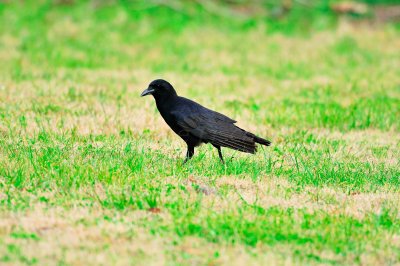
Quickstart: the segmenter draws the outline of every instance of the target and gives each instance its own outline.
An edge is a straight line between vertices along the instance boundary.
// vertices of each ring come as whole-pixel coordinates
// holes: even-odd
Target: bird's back
[[[226,123],[232,124],[236,123],[236,121],[220,113],[207,108],[201,105],[196,102],[191,100],[184,97],[178,97],[178,100],[176,101],[174,111],[182,112],[183,114],[190,115],[195,115],[206,116],[207,118]]]

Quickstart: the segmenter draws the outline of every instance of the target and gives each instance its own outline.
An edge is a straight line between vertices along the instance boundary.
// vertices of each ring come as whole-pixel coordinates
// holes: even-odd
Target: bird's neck
[[[170,94],[172,95],[169,95],[161,97],[155,97],[156,104],[158,109],[164,109],[168,108],[173,105],[175,104],[175,100],[179,97],[175,94]]]
[[[170,94],[166,95],[155,95],[155,97],[154,97],[156,102],[160,104],[166,104],[166,103],[174,101],[174,99],[178,97],[176,94]]]

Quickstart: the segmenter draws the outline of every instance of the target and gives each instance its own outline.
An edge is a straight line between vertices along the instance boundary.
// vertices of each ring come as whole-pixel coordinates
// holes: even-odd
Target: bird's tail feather
[[[239,136],[231,136],[227,137],[222,135],[223,134],[215,134],[212,139],[213,142],[218,145],[224,147],[228,147],[232,149],[254,154],[256,151],[256,147],[254,142],[249,138],[246,139]]]
[[[257,136],[254,136],[254,140],[255,142],[266,146],[270,146],[271,144],[272,143],[268,140],[261,138]]]
[[[232,149],[248,153],[254,154],[257,150],[256,143],[268,146],[272,143],[271,142],[262,138],[258,137],[251,133],[237,127],[233,128],[234,130],[230,128],[226,129],[222,127],[216,129],[208,129],[209,137],[209,141],[216,145],[224,147],[228,147]]]

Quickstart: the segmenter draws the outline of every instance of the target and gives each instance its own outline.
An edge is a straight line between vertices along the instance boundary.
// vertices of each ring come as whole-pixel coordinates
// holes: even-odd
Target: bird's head
[[[172,96],[177,96],[177,94],[175,90],[172,85],[168,82],[162,79],[156,79],[149,84],[148,88],[141,93],[141,97],[148,95],[153,95],[153,96],[157,101],[159,100],[163,100],[167,99]]]

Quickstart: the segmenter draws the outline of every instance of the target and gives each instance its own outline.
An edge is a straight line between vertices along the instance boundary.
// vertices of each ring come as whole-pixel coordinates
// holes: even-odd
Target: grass
[[[186,265],[267,264],[336,264],[391,265],[400,263],[400,229],[399,225],[400,187],[400,57],[398,51],[399,33],[395,26],[365,27],[342,21],[336,27],[293,34],[293,25],[288,28],[260,18],[249,20],[221,19],[213,15],[208,22],[204,10],[196,9],[196,17],[165,8],[134,10],[130,4],[95,8],[83,1],[75,5],[58,6],[45,1],[39,5],[0,4],[0,264],[85,264]],[[138,96],[151,80],[159,77],[170,80],[179,93],[235,118],[240,126],[272,140],[273,146],[261,149],[253,156],[223,149],[228,164],[221,165],[215,150],[206,144],[198,148],[192,161],[182,166],[185,144],[169,130],[158,113],[153,100]]]

